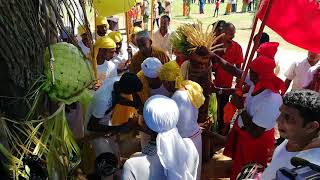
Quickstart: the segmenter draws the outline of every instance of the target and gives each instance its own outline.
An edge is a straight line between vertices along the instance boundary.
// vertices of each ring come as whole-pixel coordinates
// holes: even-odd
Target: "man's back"
[[[159,180],[167,179],[165,175],[164,170],[161,164],[158,156],[156,153],[156,146],[155,142],[150,142],[147,146],[142,149],[143,153],[141,152],[135,154],[129,159],[125,162],[123,169],[123,173],[122,180]],[[191,139],[187,138],[183,138],[184,142],[189,152],[188,157],[187,164],[188,168],[192,174],[193,177],[196,177],[197,169],[199,161],[199,156],[196,148],[193,143]]]

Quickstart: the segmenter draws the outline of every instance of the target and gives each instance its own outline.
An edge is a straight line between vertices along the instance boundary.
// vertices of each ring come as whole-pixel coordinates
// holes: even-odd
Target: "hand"
[[[244,107],[244,101],[243,97],[236,94],[233,94],[232,99],[231,97],[231,102],[235,107],[236,105],[237,109],[243,109]]]

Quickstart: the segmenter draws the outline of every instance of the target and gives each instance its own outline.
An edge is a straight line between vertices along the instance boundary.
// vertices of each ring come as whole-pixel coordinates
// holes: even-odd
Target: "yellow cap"
[[[96,26],[103,25],[107,25],[108,24],[107,21],[106,17],[101,16],[97,16],[96,19]]]
[[[94,48],[94,54],[95,58],[97,57],[99,50],[100,49],[104,48],[107,49],[111,49],[116,48],[116,44],[110,37],[106,36],[105,36],[101,38],[96,41]]]
[[[134,28],[133,26],[132,34],[135,34],[141,31],[143,31],[143,29],[137,26],[135,26]]]
[[[114,32],[111,32],[107,35],[116,43],[118,43],[122,41],[123,39],[121,33],[117,31],[112,31]]]
[[[83,25],[79,25],[78,28],[78,33],[80,36],[86,33],[85,27]]]
[[[201,86],[197,83],[189,80],[183,80],[179,65],[174,61],[168,61],[170,62],[164,64],[161,69],[159,74],[159,78],[164,81],[174,81],[175,83],[176,88],[180,88],[184,87],[187,90],[189,98],[194,107],[199,108],[204,104],[205,98],[203,95],[203,90]]]

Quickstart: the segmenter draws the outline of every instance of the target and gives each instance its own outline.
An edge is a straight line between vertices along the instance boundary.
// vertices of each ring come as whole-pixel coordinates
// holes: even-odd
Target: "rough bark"
[[[16,118],[22,118],[29,110],[29,108],[24,100],[20,98],[26,95],[27,92],[35,81],[43,72],[43,55],[46,44],[45,31],[46,26],[44,17],[46,18],[43,7],[42,9],[41,6],[42,0],[0,0],[0,82],[0,111],[4,112],[7,115]],[[54,27],[51,34],[56,36],[56,28]],[[54,26],[51,20],[50,27]]]

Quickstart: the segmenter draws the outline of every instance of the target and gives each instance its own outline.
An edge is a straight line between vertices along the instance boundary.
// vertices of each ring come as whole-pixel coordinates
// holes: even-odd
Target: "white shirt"
[[[161,164],[158,155],[156,154],[156,150],[155,148],[154,152],[148,153],[147,154],[139,152],[139,153],[134,154],[131,158],[126,161],[123,167],[123,173],[122,180],[163,180],[168,178],[164,175],[164,170]],[[199,156],[197,150],[194,145],[192,141],[188,138],[184,138],[185,145],[186,145],[189,153],[188,156],[187,164],[188,168],[193,176],[194,177],[195,177],[197,173],[197,169],[199,161]]]
[[[163,85],[163,83],[159,88],[155,89],[150,88],[150,94],[151,96],[156,95],[163,95],[167,97],[170,97],[170,93]]]
[[[303,89],[304,87],[304,83],[305,85],[307,80],[308,82],[307,73],[308,71],[312,66],[309,64],[308,59],[303,59],[305,60],[293,63],[285,74],[285,77],[288,79],[293,81],[292,84],[292,89]],[[319,61],[316,65],[319,65],[320,63]]]
[[[262,92],[258,95],[252,96],[252,93],[254,89],[254,85],[251,85],[250,89],[247,95],[245,102],[245,107],[247,112],[252,118],[252,122],[261,127],[266,129],[266,131],[271,129],[275,127],[277,118],[280,114],[280,113],[279,109],[282,104],[282,98],[280,94],[272,92],[271,90],[267,89]],[[240,116],[238,121],[238,125],[241,127],[243,126],[243,122],[241,116]]]
[[[158,31],[153,32],[152,42],[153,46],[163,51],[164,52],[171,58],[172,54],[172,45],[170,41],[171,35],[172,33],[169,29],[166,35],[165,33],[165,36],[162,36],[161,32],[160,34],[160,29],[156,30]]]
[[[178,90],[173,94],[172,98],[177,104],[180,112],[179,119],[177,124],[177,128],[181,136],[181,137],[185,138],[190,137],[199,131],[199,126],[197,122],[198,116],[198,109],[193,106],[188,96],[188,92],[185,90]]]
[[[90,105],[90,107],[88,113],[88,117],[95,116],[93,117],[98,118],[100,119],[99,124],[106,125],[111,125],[111,118],[112,112],[111,112],[106,115],[105,113],[108,109],[112,107],[112,95],[113,87],[114,83],[120,79],[119,77],[114,77],[109,79],[104,83],[102,85],[95,93],[94,91],[93,99]],[[108,152],[114,153],[117,156],[119,156],[119,150],[117,145],[113,137],[109,138],[98,138],[94,139],[91,143],[92,143],[94,148],[96,157],[103,153]]]
[[[117,65],[114,60],[113,58],[112,60],[106,61],[102,64],[97,66],[98,74],[99,79],[102,81],[103,81],[109,78],[118,76],[117,69]]]
[[[78,43],[79,46],[84,54],[86,55],[90,53],[90,48],[89,48],[86,46],[84,44],[82,40],[82,38]]]
[[[272,158],[272,160],[270,164],[265,170],[262,175],[261,179],[264,180],[271,180],[276,178],[276,172],[281,168],[285,167],[290,169],[295,167],[291,165],[290,161],[292,157],[299,157],[309,161],[310,162],[315,164],[320,165],[320,148],[316,148],[302,151],[298,152],[288,152],[286,148],[286,146],[288,142],[288,140],[286,140],[276,148]]]

